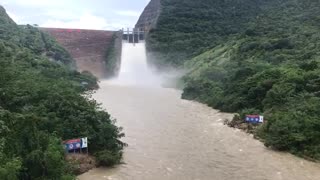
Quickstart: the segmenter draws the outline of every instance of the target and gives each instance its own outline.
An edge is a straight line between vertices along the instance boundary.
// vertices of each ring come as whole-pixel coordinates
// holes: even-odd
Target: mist
[[[119,75],[111,80],[112,84],[135,86],[160,87],[164,83],[164,78],[155,72],[152,68],[148,66],[147,61],[145,42],[141,41],[135,44],[126,42],[122,43],[121,66],[120,70]]]

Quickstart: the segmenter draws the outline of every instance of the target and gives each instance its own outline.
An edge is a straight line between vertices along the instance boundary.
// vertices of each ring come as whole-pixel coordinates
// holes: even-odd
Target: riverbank
[[[231,119],[233,120],[226,120],[225,119],[224,124],[232,128],[238,129],[249,134],[252,134],[254,139],[258,140],[262,143],[265,143],[264,140],[257,135],[258,132],[256,131],[264,124],[251,124],[246,122],[242,119],[240,117],[238,114],[234,114],[236,115]],[[310,158],[310,157],[292,153],[294,155],[300,158],[302,158],[311,162],[313,162],[320,163],[320,162],[318,159]],[[278,152],[282,152],[278,150],[271,147],[267,147],[274,151]]]
[[[70,172],[71,172],[76,175],[80,175],[89,171],[97,167],[97,165],[96,161],[94,157],[86,154],[67,154],[65,158],[68,163],[69,168]]]
[[[234,117],[230,120],[226,120],[225,119],[224,124],[232,128],[240,129],[241,130],[247,133],[254,134],[255,130],[259,127],[260,124],[250,124],[246,122],[242,119],[238,116],[240,115],[234,115]]]

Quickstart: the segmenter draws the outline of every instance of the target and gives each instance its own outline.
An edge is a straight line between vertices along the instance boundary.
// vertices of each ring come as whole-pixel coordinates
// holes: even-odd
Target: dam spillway
[[[140,40],[139,43],[134,43],[124,40],[122,43],[122,47],[121,64],[120,71],[118,76],[110,80],[111,83],[126,86],[130,85],[131,86],[155,87],[161,87],[162,79],[161,77],[155,74],[153,70],[149,67],[147,62],[145,42]]]

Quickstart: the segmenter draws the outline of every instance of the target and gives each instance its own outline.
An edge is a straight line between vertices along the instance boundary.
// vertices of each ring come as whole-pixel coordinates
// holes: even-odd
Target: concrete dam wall
[[[115,31],[91,30],[70,29],[48,28],[40,28],[45,32],[46,32],[55,38],[59,44],[63,46],[71,55],[75,61],[78,71],[82,72],[85,71],[89,71],[94,75],[99,78],[105,78],[108,74],[107,70],[106,65],[108,54],[111,48],[116,49],[121,49],[121,43],[115,43],[115,35],[118,33]],[[114,48],[115,45],[119,47]]]

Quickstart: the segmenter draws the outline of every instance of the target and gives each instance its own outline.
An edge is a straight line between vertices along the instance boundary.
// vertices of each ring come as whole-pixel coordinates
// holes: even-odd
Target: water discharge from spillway
[[[110,169],[98,168],[80,176],[79,180],[211,180],[320,180],[320,165],[310,162],[286,153],[280,153],[265,148],[263,144],[244,132],[223,125],[223,120],[232,118],[232,114],[225,114],[199,103],[180,99],[181,91],[173,89],[160,88],[161,79],[148,68],[146,61],[144,44],[123,44],[123,51],[121,73],[117,79],[101,82],[101,87],[94,96],[112,116],[117,119],[117,124],[123,127],[126,135],[122,140],[130,145],[124,150],[124,164]]]
[[[160,86],[162,82],[162,78],[160,78],[160,76],[155,75],[152,70],[148,67],[147,63],[145,43],[142,41],[143,42],[132,44],[134,43],[129,43],[123,42],[122,49],[122,55],[121,66],[119,76],[112,80],[113,83],[120,85],[126,85],[126,86],[130,85],[139,86],[156,87],[160,87]]]

